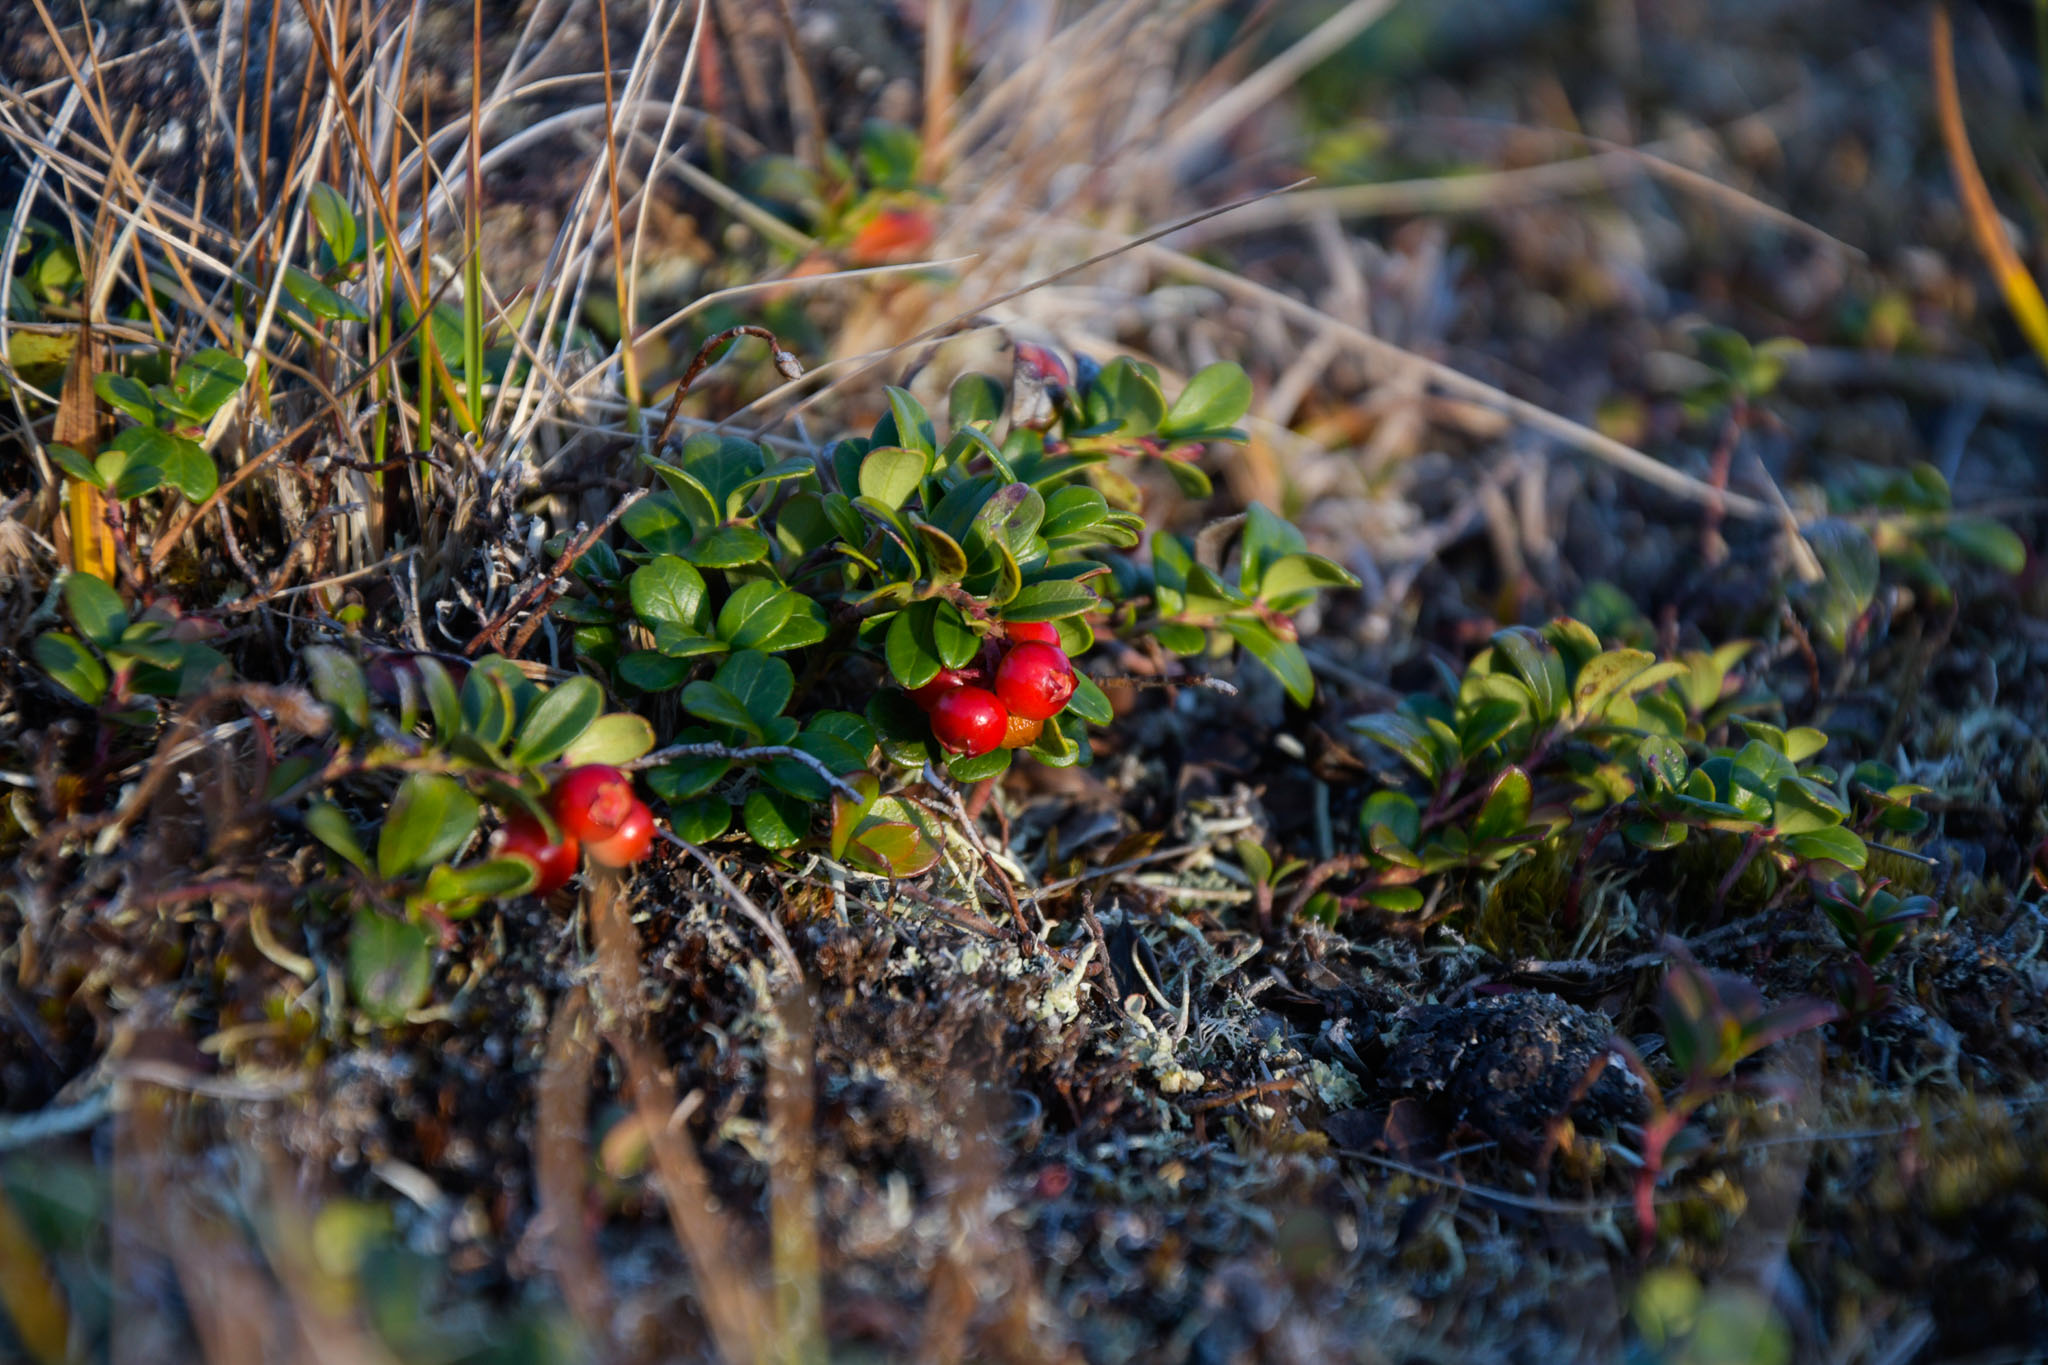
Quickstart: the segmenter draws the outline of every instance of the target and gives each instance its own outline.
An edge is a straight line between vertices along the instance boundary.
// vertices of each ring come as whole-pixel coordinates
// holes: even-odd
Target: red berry
[[[605,867],[619,868],[631,865],[647,856],[653,840],[654,828],[651,810],[635,798],[629,811],[609,838],[585,844],[585,853],[592,862]]]
[[[998,747],[1005,735],[1009,718],[995,695],[982,687],[964,686],[948,692],[937,701],[930,713],[933,732],[945,749],[971,756],[985,754]]]
[[[572,835],[564,833],[559,842],[551,842],[545,827],[531,815],[521,813],[510,818],[493,836],[492,849],[495,856],[520,859],[531,864],[535,871],[535,882],[531,889],[532,894],[544,896],[559,888],[576,872],[579,854],[578,840]]]
[[[1005,734],[1001,742],[1001,748],[1014,749],[1028,746],[1036,742],[1042,731],[1044,722],[1013,714],[1008,719]]]
[[[942,669],[933,680],[921,687],[911,690],[908,695],[921,709],[930,712],[940,698],[952,691],[967,686],[986,686],[987,674],[979,668],[969,666],[961,669]]]
[[[1007,622],[1004,627],[1007,638],[1014,644],[1034,641],[1059,647],[1060,643],[1057,628],[1050,622],[1041,621],[1037,622]]]
[[[994,691],[1011,714],[1035,720],[1050,719],[1064,708],[1075,687],[1073,670],[1066,656],[1055,646],[1033,641],[1018,645],[1009,651],[997,668]]]
[[[551,793],[551,813],[564,832],[588,844],[609,838],[616,833],[638,802],[629,777],[617,768],[605,765],[586,765],[569,771],[556,783]]]

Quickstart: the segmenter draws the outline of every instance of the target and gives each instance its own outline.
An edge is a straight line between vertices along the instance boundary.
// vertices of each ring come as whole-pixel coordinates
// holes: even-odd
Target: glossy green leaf
[[[1253,396],[1251,382],[1241,367],[1231,362],[1216,362],[1204,368],[1191,377],[1160,425],[1160,434],[1172,440],[1182,433],[1208,432],[1232,427],[1249,412]]]
[[[1407,762],[1427,781],[1434,782],[1438,779],[1439,767],[1436,752],[1427,729],[1410,716],[1397,712],[1383,712],[1352,719],[1347,723],[1352,730],[1392,750]]]
[[[1361,829],[1369,840],[1373,831],[1383,831],[1405,849],[1413,849],[1419,844],[1421,836],[1420,811],[1414,800],[1399,792],[1384,790],[1373,793],[1363,804],[1359,817]]]
[[[1357,588],[1360,581],[1347,570],[1328,559],[1309,553],[1285,554],[1272,562],[1257,581],[1257,593],[1262,600],[1274,601],[1327,588]]]
[[[694,844],[702,845],[724,834],[731,824],[732,806],[724,799],[711,796],[702,796],[670,806],[669,827],[678,837]]]
[[[359,915],[349,932],[348,980],[350,995],[373,1021],[386,1027],[399,1024],[426,999],[432,980],[433,935],[425,927],[378,913]]]
[[[1800,859],[1807,862],[1835,862],[1851,870],[1861,870],[1865,865],[1868,855],[1867,844],[1859,837],[1840,825],[1791,835],[1784,838],[1783,843]]]
[[[733,654],[723,661],[712,679],[737,698],[757,724],[766,729],[787,707],[794,693],[794,673],[785,661],[760,652],[748,651]]]
[[[535,766],[552,761],[564,753],[597,719],[603,710],[604,698],[602,690],[590,677],[578,676],[558,684],[542,697],[521,723],[510,757],[515,765]]]
[[[1025,585],[1003,605],[1002,615],[1005,619],[1028,622],[1054,620],[1097,608],[1101,605],[1100,597],[1085,585],[1071,581],[1052,579]]]
[[[148,389],[140,383],[126,376],[110,372],[104,372],[94,376],[93,391],[110,406],[126,414],[139,423],[149,426],[160,426],[157,407]]]
[[[757,646],[778,631],[795,612],[797,594],[770,580],[755,580],[740,586],[727,600],[717,616],[717,634],[735,649],[749,649]]]
[[[1114,719],[1113,706],[1101,689],[1088,675],[1077,668],[1074,675],[1075,689],[1067,704],[1067,711],[1087,722],[1096,725],[1109,725]]]
[[[323,321],[342,321],[354,323],[367,323],[370,317],[360,306],[331,288],[315,276],[296,266],[286,265],[284,285],[286,293],[314,317]]]
[[[306,828],[318,841],[358,869],[366,873],[370,870],[369,856],[362,846],[356,831],[344,812],[335,804],[325,801],[314,801],[307,806],[303,817]]]
[[[560,756],[562,762],[571,765],[598,764],[619,765],[631,762],[650,752],[655,744],[654,729],[644,717],[626,712],[614,712],[600,716],[585,728]]]
[[[757,787],[748,793],[743,803],[742,818],[747,831],[757,844],[770,849],[787,849],[800,843],[808,827],[811,805],[803,799],[765,787]]]
[[[309,646],[301,652],[314,694],[328,704],[352,730],[361,731],[369,725],[370,705],[367,681],[360,663],[348,652],[328,646]]]
[[[338,264],[346,264],[353,258],[358,239],[358,222],[343,196],[333,187],[325,183],[316,183],[310,188],[308,200],[310,211],[332,258]]]
[[[1530,779],[1522,769],[1510,765],[1496,777],[1470,827],[1470,834],[1474,841],[1509,839],[1517,835],[1528,824],[1532,790]]]
[[[67,613],[86,639],[103,648],[113,645],[129,627],[129,617],[121,598],[109,584],[91,574],[74,571],[65,577],[62,594]]]
[[[32,649],[36,663],[58,684],[87,705],[98,705],[107,693],[109,680],[105,667],[77,638],[65,632],[51,631],[37,637]]]
[[[666,554],[658,556],[634,572],[629,581],[629,593],[636,614],[647,623],[668,622],[702,633],[707,619],[707,585],[698,570],[679,556]]]
[[[418,772],[407,775],[400,783],[380,828],[376,857],[378,874],[388,879],[414,874],[453,856],[476,829],[480,814],[480,804],[456,780],[441,773]]]
[[[916,490],[929,471],[930,459],[926,454],[899,446],[883,446],[870,451],[861,462],[858,478],[858,493],[890,509],[900,508]]]
[[[1222,622],[1221,628],[1275,674],[1293,701],[1300,706],[1308,706],[1314,697],[1314,677],[1299,644],[1280,638],[1262,623],[1241,618],[1232,618]]]

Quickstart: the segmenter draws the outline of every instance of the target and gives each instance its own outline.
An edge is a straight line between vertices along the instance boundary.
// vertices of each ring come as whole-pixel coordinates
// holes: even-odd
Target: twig
[[[744,324],[726,329],[712,336],[701,345],[677,385],[662,422],[654,436],[651,447],[658,450],[664,444],[678,419],[681,406],[694,382],[712,361],[714,351],[741,335],[751,335],[768,342],[777,371],[793,383],[803,377],[805,371],[796,356],[784,347],[773,333],[764,327]]]
[[[546,593],[616,524],[623,514],[647,494],[648,490],[641,488],[616,504],[602,521],[575,541],[540,580],[519,594],[465,645],[464,654],[472,654],[487,641],[497,642],[512,618]]]
[[[650,753],[620,766],[627,771],[637,771],[683,758],[704,757],[743,761],[782,758],[798,761],[809,768],[832,787],[856,802],[864,801],[864,796],[841,776],[836,775],[816,756],[791,746],[769,745],[737,748],[713,742],[702,742],[670,746]]]
[[[105,1086],[89,1094],[83,1099],[68,1105],[54,1105],[26,1114],[0,1116],[0,1152],[12,1151],[52,1138],[70,1135],[91,1130],[112,1112],[112,1086]]]
[[[1500,412],[1571,447],[1602,460],[1689,501],[1708,503],[1719,501],[1728,513],[1751,520],[1775,519],[1777,513],[1765,503],[1746,496],[1721,491],[1630,446],[1443,363],[1415,353],[1341,321],[1309,303],[1159,244],[1141,244],[1141,250],[1163,269],[1202,282],[1221,291],[1274,307],[1300,323],[1338,336],[1371,363],[1388,369],[1417,366],[1438,389]],[[1095,236],[1098,229],[1076,229]]]

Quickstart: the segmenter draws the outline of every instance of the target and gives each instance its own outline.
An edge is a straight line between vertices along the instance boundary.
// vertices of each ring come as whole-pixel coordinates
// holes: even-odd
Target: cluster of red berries
[[[585,765],[567,772],[552,787],[549,810],[560,831],[559,842],[551,841],[545,826],[530,814],[518,813],[509,818],[492,839],[494,856],[524,859],[535,868],[534,895],[547,895],[564,884],[576,872],[580,854],[599,866],[619,868],[641,861],[650,851],[654,832],[651,810],[636,796],[629,775],[608,765]]]
[[[1052,624],[1044,622],[1015,622],[1005,625],[1006,648],[985,651],[983,658],[962,669],[943,669],[932,681],[908,694],[928,714],[935,737],[947,750],[973,757],[1001,748],[1020,748],[1037,741],[1044,721],[1060,713],[1075,690],[1075,675]]]

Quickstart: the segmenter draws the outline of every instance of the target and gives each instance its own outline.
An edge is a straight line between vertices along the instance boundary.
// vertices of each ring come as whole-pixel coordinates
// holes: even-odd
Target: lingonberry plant
[[[467,665],[425,654],[379,655],[366,664],[339,648],[318,645],[303,652],[312,687],[329,711],[330,739],[321,746],[283,758],[268,777],[271,800],[280,808],[299,810],[307,831],[334,856],[341,892],[328,898],[350,915],[351,986],[356,999],[375,1020],[395,1023],[419,1004],[430,984],[434,938],[491,900],[527,893],[548,894],[573,876],[580,856],[599,866],[622,867],[647,855],[653,834],[652,815],[620,768],[650,750],[654,731],[645,719],[627,712],[605,712],[602,688],[581,676],[544,688],[517,662],[493,654]],[[480,847],[477,837],[492,807],[502,824]]]
[[[1049,352],[1019,347],[1030,381],[1008,395],[994,378],[970,373],[951,387],[946,439],[914,395],[892,387],[888,411],[869,435],[834,442],[820,459],[772,456],[759,442],[704,433],[647,462],[664,486],[623,511],[624,550],[593,544],[573,561],[573,591],[554,606],[584,667],[628,696],[672,694],[693,723],[669,738],[680,755],[647,775],[680,834],[699,840],[722,834],[735,815],[757,845],[784,850],[807,838],[811,810],[833,793],[821,772],[843,777],[868,771],[870,751],[911,772],[936,763],[964,782],[995,777],[1020,753],[1057,767],[1090,761],[1082,727],[1111,719],[1108,698],[1071,660],[1093,646],[1098,630],[1134,646],[1150,638],[1177,654],[1200,655],[1241,643],[1305,704],[1314,686],[1290,619],[1324,587],[1356,584],[1346,569],[1309,552],[1298,531],[1260,506],[1206,530],[1191,545],[1160,532],[1140,559],[1138,487],[1113,461],[1155,461],[1192,494],[1210,489],[1194,458],[1208,442],[1239,440],[1251,386],[1239,368],[1223,363],[1198,372],[1170,407],[1151,368],[1120,358],[1075,384]],[[832,709],[836,697],[862,709]]]
[[[1654,1189],[1675,1161],[1706,1147],[1707,1135],[1689,1127],[1704,1105],[1739,1086],[1735,1072],[1744,1061],[1770,1046],[1833,1021],[1839,1013],[1833,1003],[1802,997],[1771,1006],[1751,983],[1735,975],[1704,969],[1677,940],[1667,940],[1663,947],[1670,961],[1659,1001],[1665,1051],[1678,1073],[1676,1086],[1669,1090],[1659,1085],[1636,1047],[1627,1038],[1613,1038],[1608,1046],[1643,1083],[1650,1110],[1648,1122],[1634,1129],[1639,1167],[1634,1200],[1639,1239],[1647,1252],[1656,1231]]]
[[[1394,710],[1355,719],[1351,728],[1398,755],[1420,779],[1420,789],[1388,786],[1369,795],[1361,810],[1362,882],[1346,895],[1308,903],[1325,915],[1356,906],[1406,912],[1423,904],[1422,879],[1460,871],[1494,873],[1528,859],[1552,839],[1576,832],[1578,869],[1558,910],[1566,926],[1575,925],[1585,863],[1616,830],[1635,848],[1657,852],[1704,840],[1717,873],[1716,909],[1741,882],[1762,904],[1863,868],[1878,835],[1916,833],[1926,821],[1909,803],[1924,791],[1874,763],[1845,772],[1815,761],[1829,741],[1811,726],[1786,729],[1749,716],[1770,706],[1769,697],[1743,692],[1733,670],[1750,648],[1748,642],[1662,661],[1644,649],[1605,649],[1589,627],[1561,618],[1540,630],[1516,626],[1497,633],[1457,684],[1455,699],[1413,695]]]

